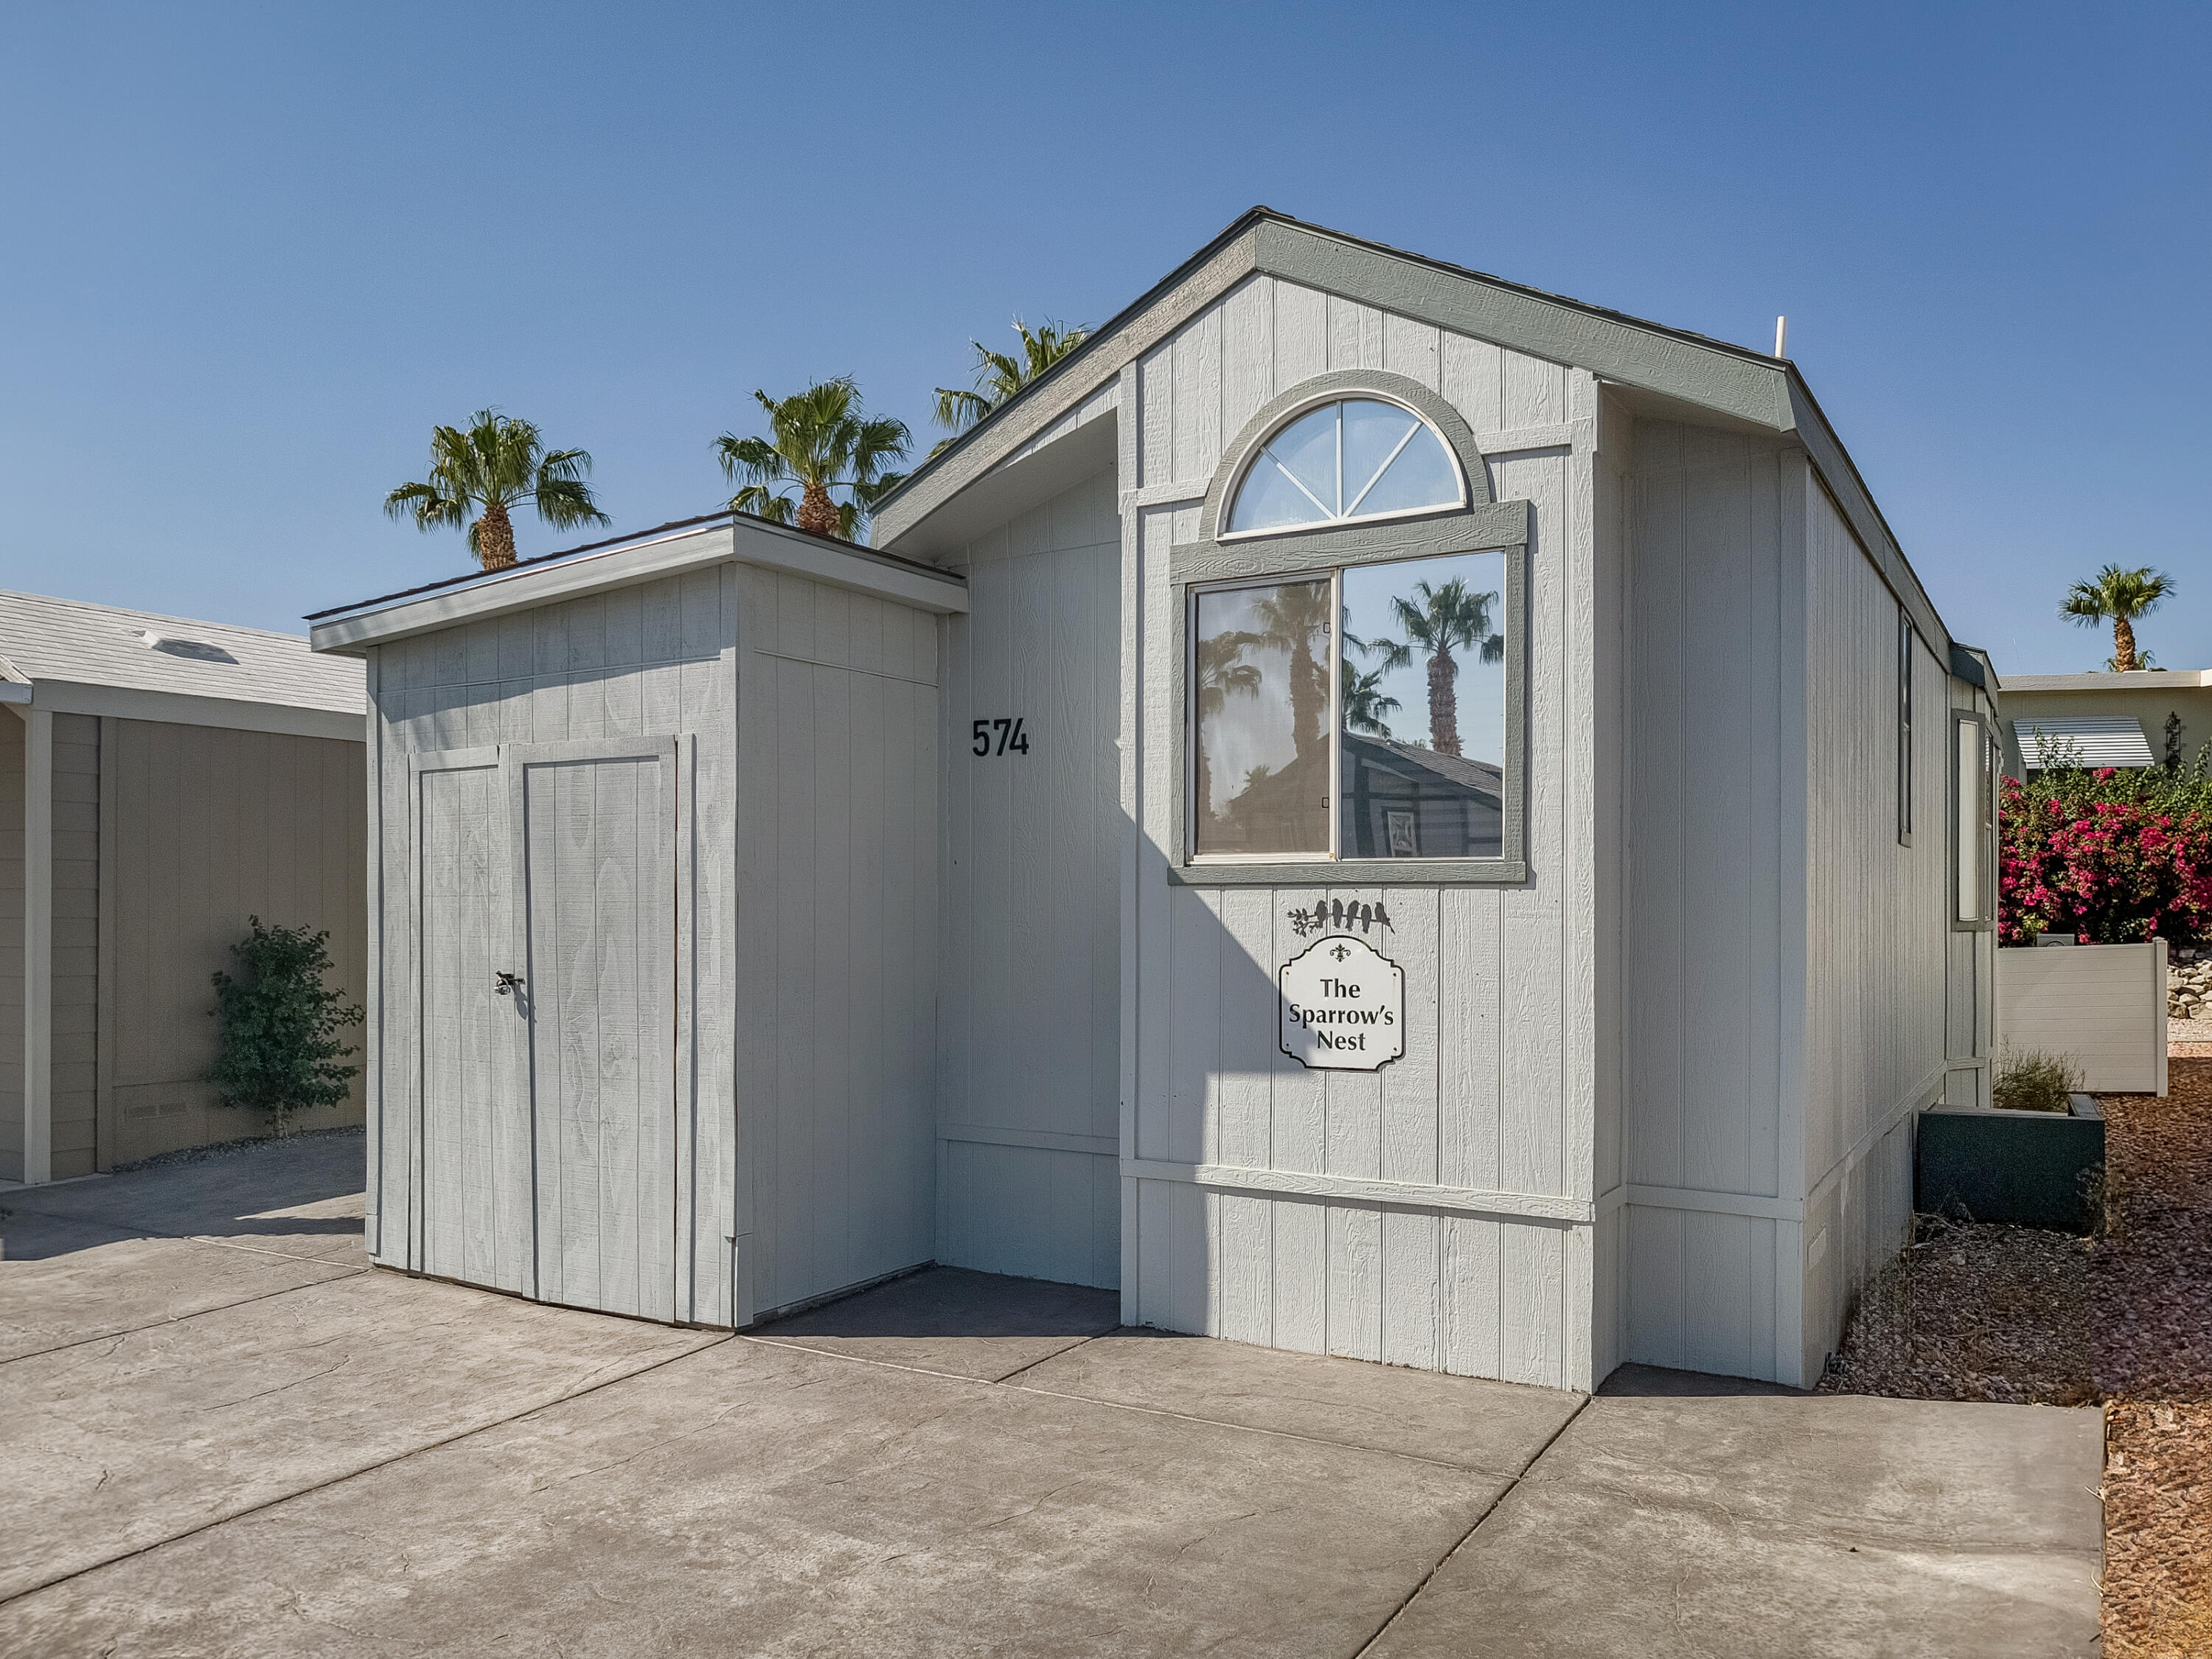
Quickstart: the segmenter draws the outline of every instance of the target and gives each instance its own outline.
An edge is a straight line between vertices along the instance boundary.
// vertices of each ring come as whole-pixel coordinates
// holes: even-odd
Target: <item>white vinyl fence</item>
[[[2167,1090],[2166,943],[2159,939],[2146,944],[2002,949],[1996,952],[1999,1066],[2006,1053],[2041,1052],[2073,1059],[2087,1091],[2166,1094]]]

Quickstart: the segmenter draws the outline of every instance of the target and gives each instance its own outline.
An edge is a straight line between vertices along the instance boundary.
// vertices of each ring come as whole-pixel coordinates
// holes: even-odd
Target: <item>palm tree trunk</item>
[[[1456,722],[1455,677],[1456,665],[1448,650],[1440,649],[1431,657],[1428,670],[1431,747],[1440,753],[1458,757],[1462,753]]]
[[[2134,634],[2130,622],[2125,617],[2116,614],[2113,618],[2114,651],[2112,667],[2114,672],[2130,672],[2136,668],[2136,649]]]
[[[508,569],[517,563],[515,540],[510,517],[503,505],[495,501],[488,505],[475,527],[475,549],[482,568],[488,572]]]
[[[841,516],[829,493],[827,484],[810,479],[805,484],[797,517],[797,529],[816,536],[836,537],[842,526]]]

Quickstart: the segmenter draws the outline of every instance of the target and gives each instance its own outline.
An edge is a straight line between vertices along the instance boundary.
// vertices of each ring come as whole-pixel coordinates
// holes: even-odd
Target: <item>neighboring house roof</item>
[[[2138,670],[2123,673],[2108,672],[2048,675],[2011,675],[2002,683],[2007,695],[2026,692],[2136,692],[2212,687],[2212,670]]]
[[[0,698],[59,711],[362,739],[366,705],[364,669],[358,661],[317,656],[302,636],[33,594],[0,591],[0,679],[24,690]]]
[[[927,559],[949,555],[976,520],[1012,516],[1035,504],[1014,477],[1034,470],[1036,489],[1063,489],[1114,458],[1103,416],[1116,409],[1118,375],[1251,276],[1263,273],[1595,374],[1607,381],[1746,427],[1795,437],[1866,550],[1942,658],[1952,640],[1847,453],[1791,362],[1304,222],[1266,207],[1255,207],[947,448],[923,464],[876,505],[871,526],[878,545]],[[1070,453],[1058,467],[1045,459],[1056,448]],[[975,510],[943,511],[964,496]]]
[[[1493,803],[1502,798],[1504,778],[1502,769],[1491,763],[1445,754],[1428,746],[1358,732],[1347,732],[1345,738],[1348,747],[1371,751],[1370,759],[1385,758],[1402,767],[1427,771],[1451,785],[1490,797]]]

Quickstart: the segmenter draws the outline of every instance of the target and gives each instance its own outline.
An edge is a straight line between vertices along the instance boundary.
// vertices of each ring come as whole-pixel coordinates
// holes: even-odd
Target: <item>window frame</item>
[[[1527,851],[1529,501],[1492,500],[1484,460],[1463,419],[1436,394],[1403,377],[1372,371],[1340,371],[1310,380],[1262,407],[1225,453],[1200,508],[1199,538],[1170,549],[1170,680],[1166,702],[1175,724],[1168,878],[1172,884],[1214,887],[1520,884],[1528,878]],[[1492,859],[1343,858],[1336,851],[1341,834],[1340,732],[1341,571],[1354,567],[1488,551],[1504,555],[1500,623],[1504,636],[1504,752],[1501,854]],[[1329,644],[1330,852],[1310,855],[1194,854],[1192,810],[1196,769],[1195,711],[1190,704],[1198,592],[1326,576],[1334,598]],[[1214,534],[1232,490],[1262,445],[1286,421],[1319,404],[1367,396],[1405,406],[1439,434],[1461,474],[1466,500],[1458,507],[1218,538]]]
[[[1953,708],[1949,729],[1950,743],[1945,763],[1948,780],[1948,881],[1951,932],[1990,933],[1996,928],[1998,854],[1996,780],[1998,761],[1992,749],[1995,742],[1991,720],[1979,711]],[[1980,917],[1970,919],[1961,915],[1962,872],[1960,857],[1970,811],[1981,821],[1972,827],[1980,841]],[[1960,758],[1960,733],[1969,726],[1978,732],[1979,741],[1974,799],[1971,804],[1962,797]]]
[[[1468,466],[1444,432],[1407,399],[1364,389],[1315,392],[1308,386],[1298,402],[1277,415],[1259,439],[1247,447],[1221,497],[1220,520],[1225,523],[1249,477],[1276,435],[1318,408],[1358,401],[1380,402],[1403,410],[1438,439],[1455,475],[1458,497],[1454,501],[1249,530],[1220,530],[1218,539],[1225,544],[1427,517],[1463,510],[1469,502]],[[1338,464],[1341,491],[1342,426],[1339,416]]]
[[[1899,846],[1911,847],[1913,843],[1915,798],[1914,759],[1914,697],[1917,635],[1909,611],[1900,604],[1898,609],[1899,638],[1898,665],[1899,719],[1896,787],[1898,811],[1897,840]]]

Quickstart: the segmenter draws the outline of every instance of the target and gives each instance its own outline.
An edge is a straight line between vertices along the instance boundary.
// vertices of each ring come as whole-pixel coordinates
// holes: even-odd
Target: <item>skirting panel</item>
[[[1214,1190],[1185,1181],[1135,1179],[1139,1323],[1306,1352],[1322,1353],[1553,1387],[1590,1387],[1594,1260],[1591,1228]]]

